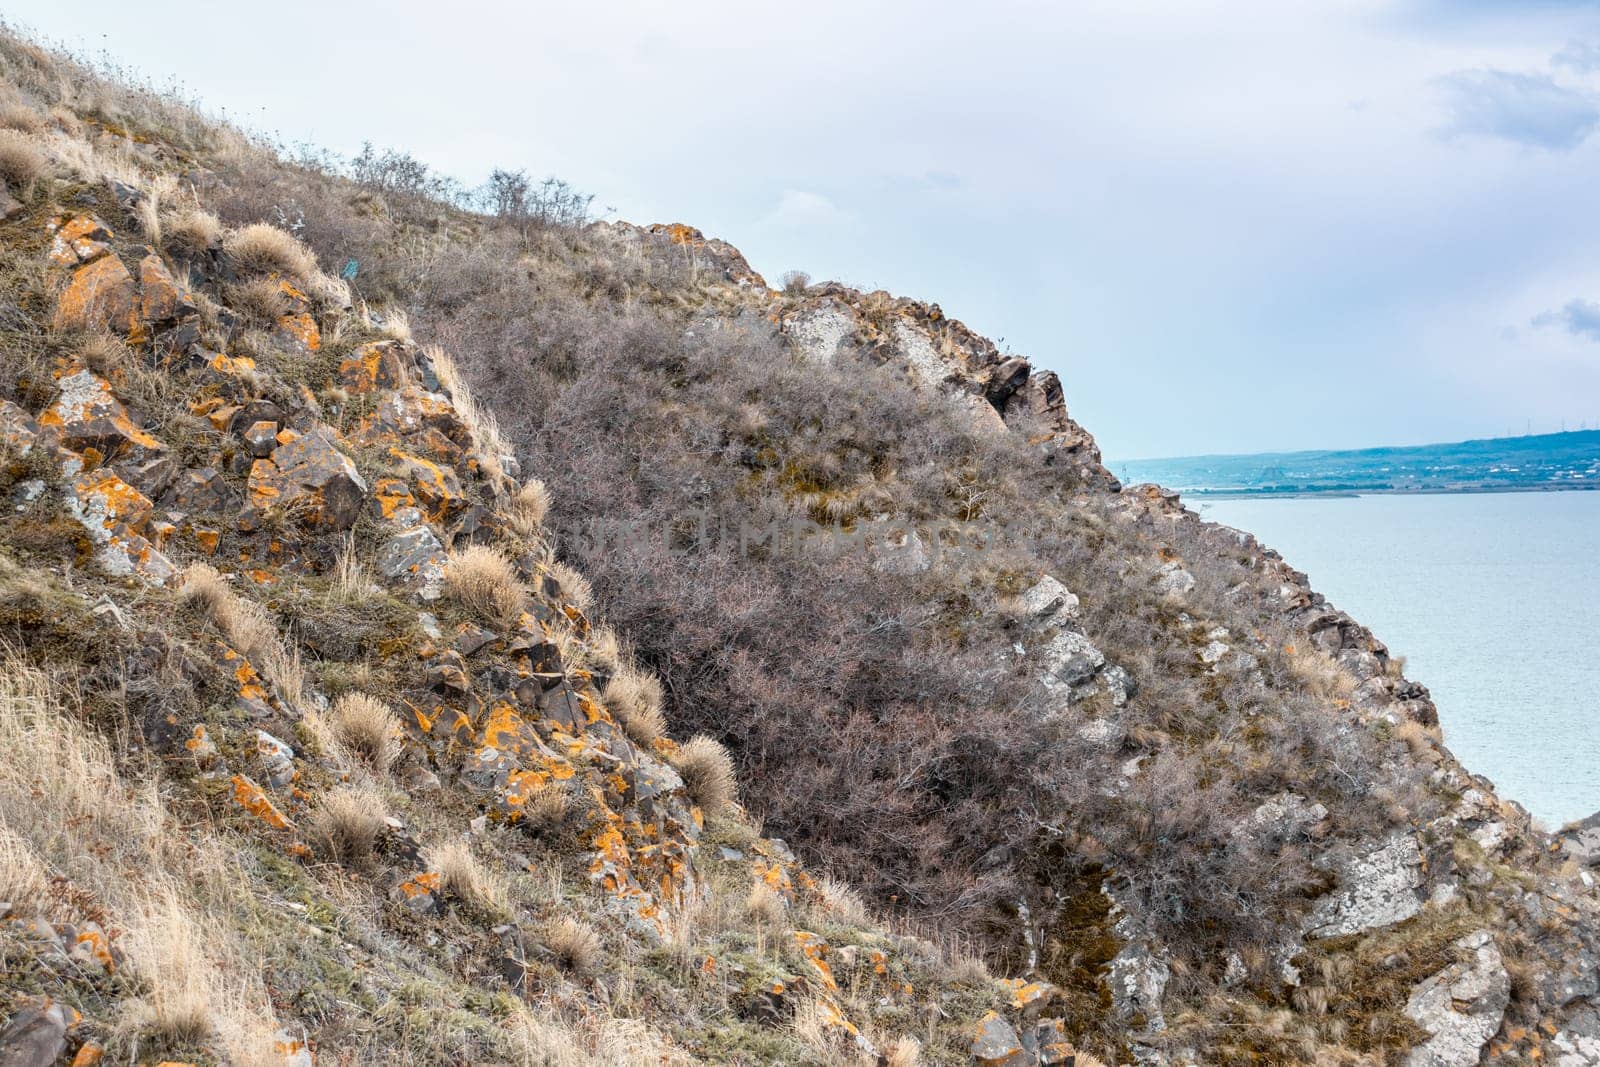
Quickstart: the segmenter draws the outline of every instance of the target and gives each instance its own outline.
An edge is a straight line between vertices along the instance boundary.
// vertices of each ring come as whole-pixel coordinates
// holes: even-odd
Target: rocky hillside
[[[410,157],[291,158],[174,102],[8,36],[0,40],[0,642],[0,1063],[891,1063],[1600,1063],[1592,830],[1548,835],[1440,746],[1435,707],[1378,640],[1248,535],[1203,523],[1158,487],[1120,487],[1066,407],[1062,383],[925,304],[797,278],[775,291],[729,246],[683,226],[587,225],[526,195],[470,205]]]

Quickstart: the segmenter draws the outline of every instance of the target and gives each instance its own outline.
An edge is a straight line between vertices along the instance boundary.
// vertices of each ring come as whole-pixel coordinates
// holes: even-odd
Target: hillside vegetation
[[[1434,706],[1383,645],[1250,536],[1201,523],[1159,488],[1119,486],[1066,410],[1063,384],[924,303],[793,277],[775,291],[731,247],[687,227],[588,222],[582,194],[506,171],[468,192],[402,153],[369,150],[352,162],[260,143],[176,101],[8,36],[1,39],[0,490],[0,715],[7,744],[0,758],[0,1062],[461,1063],[1412,1063],[1600,1062],[1595,909],[1587,834],[1548,835],[1441,747]]]

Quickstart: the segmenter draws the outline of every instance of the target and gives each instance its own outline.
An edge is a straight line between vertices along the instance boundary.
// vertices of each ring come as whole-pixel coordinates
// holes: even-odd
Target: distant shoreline
[[[1346,489],[1328,490],[1307,489],[1295,490],[1221,490],[1187,489],[1162,486],[1190,499],[1320,498],[1349,498],[1380,495],[1389,496],[1462,495],[1513,493],[1600,492],[1600,484],[1582,484],[1578,485],[1539,485]]]

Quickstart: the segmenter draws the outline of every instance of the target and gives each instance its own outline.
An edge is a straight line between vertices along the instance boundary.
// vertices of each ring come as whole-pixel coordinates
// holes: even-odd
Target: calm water
[[[1431,688],[1448,745],[1468,769],[1491,778],[1501,792],[1553,827],[1600,809],[1600,491],[1319,498],[1191,500],[1205,518],[1250,531],[1310,576],[1313,587],[1371,629],[1396,654],[1408,658],[1407,675]]]

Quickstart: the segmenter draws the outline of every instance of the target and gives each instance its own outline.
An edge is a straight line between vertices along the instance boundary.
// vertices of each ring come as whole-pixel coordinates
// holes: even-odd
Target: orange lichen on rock
[[[117,256],[107,254],[77,268],[58,299],[53,324],[57,330],[84,330],[107,328],[125,336],[135,324],[136,298],[133,276]]]
[[[236,804],[250,814],[274,829],[285,830],[292,828],[293,824],[272,802],[258,785],[243,775],[235,774],[231,778],[233,789],[233,799]]]

